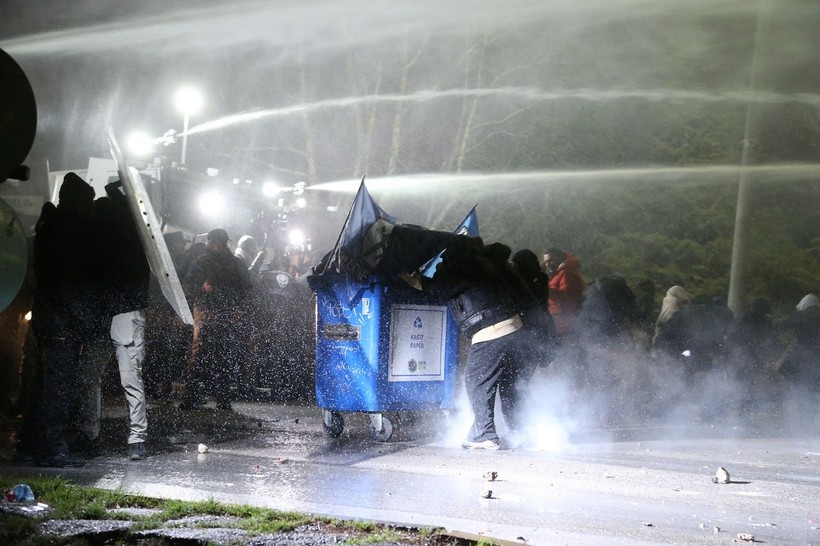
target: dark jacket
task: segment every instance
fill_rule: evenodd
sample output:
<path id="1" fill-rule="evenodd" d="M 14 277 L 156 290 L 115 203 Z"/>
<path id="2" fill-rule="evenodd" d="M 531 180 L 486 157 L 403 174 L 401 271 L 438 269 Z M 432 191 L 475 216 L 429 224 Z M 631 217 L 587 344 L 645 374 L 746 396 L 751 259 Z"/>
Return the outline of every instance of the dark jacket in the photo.
<path id="1" fill-rule="evenodd" d="M 674 356 L 680 357 L 685 350 L 689 353 L 685 358 L 691 370 L 702 370 L 708 368 L 719 360 L 727 356 L 727 346 L 726 337 L 733 321 L 733 314 L 726 306 L 710 304 L 697 304 L 681 309 L 673 315 L 660 332 L 656 343 L 656 347 Z"/>
<path id="2" fill-rule="evenodd" d="M 537 257 L 534 252 L 528 249 L 522 249 L 515 253 L 512 258 L 515 267 L 530 289 L 539 305 L 548 313 L 549 288 L 549 277 L 541 270 Z"/>
<path id="3" fill-rule="evenodd" d="M 95 232 L 95 225 L 90 211 L 78 211 L 65 204 L 56 207 L 51 203 L 45 203 L 35 228 L 34 257 L 35 290 L 34 294 L 32 326 L 36 335 L 42 338 L 63 338 L 79 341 L 105 338 L 108 334 L 112 316 L 107 310 L 105 293 L 99 289 L 103 281 L 104 267 Z"/>
<path id="4" fill-rule="evenodd" d="M 150 269 L 133 216 L 131 215 L 125 195 L 119 189 L 119 183 L 106 185 L 107 203 L 104 215 L 107 225 L 101 226 L 100 234 L 107 234 L 106 263 L 106 275 L 110 288 L 109 304 L 112 315 L 146 308 L 149 303 L 149 286 L 151 274 Z M 99 198 L 96 203 L 105 201 Z"/>
<path id="5" fill-rule="evenodd" d="M 612 338 L 626 332 L 628 327 L 634 320 L 637 315 L 637 308 L 635 302 L 635 296 L 623 277 L 614 275 L 597 279 L 585 289 L 584 298 L 576 324 L 576 329 L 581 336 L 591 341 L 602 341 L 606 338 Z"/>
<path id="6" fill-rule="evenodd" d="M 446 300 L 453 317 L 465 335 L 471 336 L 482 329 L 515 316 L 518 312 L 511 276 L 516 276 L 505 266 L 506 262 L 500 260 L 485 248 L 479 239 L 457 236 L 448 246 L 433 278 L 421 280 L 423 291 L 434 299 Z"/>
<path id="7" fill-rule="evenodd" d="M 192 300 L 193 305 L 198 305 L 215 312 L 229 311 L 242 305 L 252 286 L 248 271 L 241 259 L 234 256 L 229 250 L 219 251 L 208 248 L 205 253 L 192 263 L 186 275 L 185 282 L 186 295 Z M 207 282 L 212 285 L 213 291 L 209 293 L 204 290 L 203 285 Z"/>

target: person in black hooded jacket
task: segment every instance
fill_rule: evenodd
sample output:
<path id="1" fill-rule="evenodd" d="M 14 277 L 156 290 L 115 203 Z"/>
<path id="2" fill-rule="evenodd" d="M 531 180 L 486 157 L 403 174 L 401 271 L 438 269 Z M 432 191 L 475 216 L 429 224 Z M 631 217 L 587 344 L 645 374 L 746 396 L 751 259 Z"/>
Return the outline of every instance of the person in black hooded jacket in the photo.
<path id="1" fill-rule="evenodd" d="M 451 239 L 431 280 L 420 276 L 401 275 L 407 282 L 437 300 L 446 301 L 453 317 L 470 341 L 470 345 L 464 371 L 465 387 L 475 419 L 466 438 L 461 444 L 464 449 L 498 450 L 502 446 L 496 429 L 494 407 L 496 395 L 500 394 L 507 421 L 514 426 L 520 403 L 521 390 L 518 386 L 518 377 L 523 323 L 517 299 L 520 295 L 520 280 L 507 263 L 509 248 L 502 245 L 485 246 L 480 238 L 460 236 Z"/>
<path id="2" fill-rule="evenodd" d="M 34 407 L 24 422 L 17 448 L 18 458 L 26 460 L 38 458 L 47 466 L 74 466 L 82 464 L 82 460 L 70 454 L 66 434 L 75 378 L 83 342 L 104 338 L 112 317 L 107 312 L 103 294 L 98 290 L 103 269 L 95 241 L 94 226 L 91 211 L 95 190 L 75 173 L 67 173 L 60 188 L 58 206 L 46 202 L 35 227 L 34 256 L 35 287 L 32 314 L 32 327 L 41 352 L 42 387 Z M 39 438 L 38 431 L 41 425 L 44 438 Z"/>

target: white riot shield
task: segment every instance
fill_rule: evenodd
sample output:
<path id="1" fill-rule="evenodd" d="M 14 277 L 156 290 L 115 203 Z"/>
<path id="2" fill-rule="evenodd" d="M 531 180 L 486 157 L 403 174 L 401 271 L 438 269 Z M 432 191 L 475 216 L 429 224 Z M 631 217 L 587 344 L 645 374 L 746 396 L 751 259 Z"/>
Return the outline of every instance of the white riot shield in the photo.
<path id="1" fill-rule="evenodd" d="M 112 126 L 106 128 L 109 145 L 114 159 L 117 163 L 121 174 L 123 189 L 126 195 L 130 211 L 136 222 L 143 247 L 151 269 L 158 280 L 162 293 L 178 315 L 186 324 L 193 325 L 193 317 L 182 288 L 180 281 L 161 231 L 161 226 L 154 211 L 138 171 L 135 167 L 127 165 L 117 141 Z"/>

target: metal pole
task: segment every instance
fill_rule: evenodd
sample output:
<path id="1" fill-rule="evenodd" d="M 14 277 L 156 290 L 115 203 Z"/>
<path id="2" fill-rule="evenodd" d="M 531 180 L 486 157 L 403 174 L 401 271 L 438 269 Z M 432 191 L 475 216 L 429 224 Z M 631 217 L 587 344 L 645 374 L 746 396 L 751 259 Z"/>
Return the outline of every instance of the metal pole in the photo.
<path id="1" fill-rule="evenodd" d="M 738 193 L 729 285 L 728 306 L 737 316 L 745 310 L 746 281 L 748 266 L 748 251 L 751 226 L 749 221 L 751 214 L 752 182 L 746 167 L 754 162 L 754 150 L 753 139 L 756 133 L 756 126 L 759 119 L 759 105 L 752 100 L 747 106 L 741 162 L 741 171 L 738 186 Z M 758 86 L 760 56 L 766 39 L 769 20 L 769 6 L 767 0 L 762 0 L 758 12 L 749 91 L 754 92 Z"/>
<path id="2" fill-rule="evenodd" d="M 182 139 L 181 165 L 186 165 L 187 140 L 187 136 L 189 123 L 189 114 L 185 112 L 184 117 L 184 123 Z"/>

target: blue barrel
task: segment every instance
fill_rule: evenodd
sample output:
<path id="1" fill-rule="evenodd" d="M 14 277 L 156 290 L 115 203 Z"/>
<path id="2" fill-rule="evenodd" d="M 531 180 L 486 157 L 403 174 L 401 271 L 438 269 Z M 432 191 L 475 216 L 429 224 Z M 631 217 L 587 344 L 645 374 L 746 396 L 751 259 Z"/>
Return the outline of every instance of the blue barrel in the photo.
<path id="1" fill-rule="evenodd" d="M 325 275 L 315 288 L 317 312 L 316 337 L 316 398 L 318 407 L 328 410 L 342 412 L 415 411 L 451 408 L 454 401 L 459 331 L 446 306 L 429 302 L 421 293 L 394 280 L 372 277 L 365 283 L 359 283 L 346 275 Z"/>

